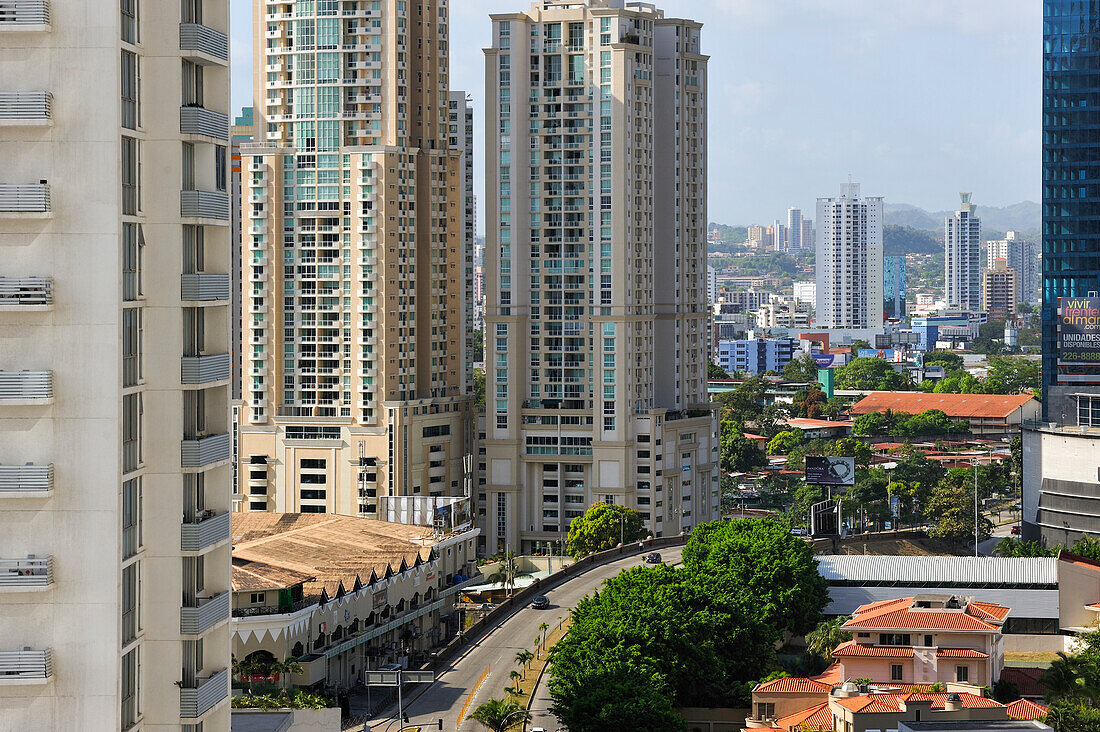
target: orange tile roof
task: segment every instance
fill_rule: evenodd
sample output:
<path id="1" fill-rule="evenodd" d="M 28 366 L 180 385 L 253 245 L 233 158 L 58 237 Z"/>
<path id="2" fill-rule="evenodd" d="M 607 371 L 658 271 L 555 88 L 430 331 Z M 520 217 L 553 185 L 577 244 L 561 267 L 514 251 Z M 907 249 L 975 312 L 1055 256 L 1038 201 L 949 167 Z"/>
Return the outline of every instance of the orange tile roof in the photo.
<path id="1" fill-rule="evenodd" d="M 902 703 L 930 701 L 932 709 L 944 709 L 949 692 L 927 693 L 915 692 L 906 694 L 887 694 L 875 693 L 842 699 L 834 699 L 837 703 L 855 713 L 878 713 L 901 712 Z M 961 707 L 966 708 L 991 708 L 1004 706 L 995 700 L 969 693 L 959 693 Z"/>
<path id="2" fill-rule="evenodd" d="M 911 414 L 915 414 L 934 409 L 942 411 L 950 418 L 968 418 L 989 417 L 1006 418 L 1032 400 L 1032 394 L 1004 395 L 974 394 L 944 394 L 911 392 L 873 392 L 849 408 L 852 415 L 860 415 L 889 410 Z"/>
<path id="3" fill-rule="evenodd" d="M 851 428 L 855 422 L 847 421 L 836 421 L 805 418 L 790 418 L 786 420 L 787 426 L 802 429 L 835 428 L 846 427 Z"/>
<path id="4" fill-rule="evenodd" d="M 955 630 L 985 632 L 996 632 L 1000 630 L 998 623 L 1004 620 L 1010 610 L 1001 606 L 989 603 L 970 603 L 965 611 L 926 609 L 912 609 L 913 597 L 867 604 L 857 608 L 852 618 L 842 626 L 847 629 L 874 629 Z"/>
<path id="5" fill-rule="evenodd" d="M 1043 682 L 1046 672 L 1046 668 L 1022 667 L 1006 667 L 1002 671 L 1001 680 L 1011 681 L 1016 687 L 1020 695 L 1024 697 L 1042 697 L 1045 693 L 1045 686 Z"/>
<path id="6" fill-rule="evenodd" d="M 831 663 L 821 674 L 811 677 L 814 680 L 830 686 L 841 683 L 843 680 L 842 673 L 843 669 L 839 663 Z"/>
<path id="7" fill-rule="evenodd" d="M 1007 712 L 1010 719 L 1021 720 L 1037 720 L 1042 721 L 1049 710 L 1048 707 L 1042 705 L 1026 699 L 1020 699 L 1007 705 Z"/>
<path id="8" fill-rule="evenodd" d="M 833 730 L 833 716 L 829 709 L 828 701 L 799 712 L 780 718 L 774 722 L 775 727 L 790 732 L 802 732 L 806 730 L 810 732 L 824 732 Z"/>
<path id="9" fill-rule="evenodd" d="M 798 677 L 784 677 L 759 684 L 753 691 L 757 692 L 780 693 L 828 693 L 832 685 L 808 678 Z"/>
<path id="10" fill-rule="evenodd" d="M 836 703 L 853 712 L 860 713 L 878 713 L 901 712 L 896 695 L 886 694 L 869 694 L 855 697 L 836 699 Z"/>
<path id="11" fill-rule="evenodd" d="M 988 654 L 978 650 L 966 648 L 938 648 L 936 653 L 937 657 L 948 658 L 964 658 L 985 659 L 989 657 Z"/>
<path id="12" fill-rule="evenodd" d="M 910 658 L 914 656 L 914 651 L 912 647 L 893 647 L 858 644 L 854 641 L 848 641 L 836 647 L 832 653 L 833 658 L 854 657 L 877 657 L 900 658 Z"/>

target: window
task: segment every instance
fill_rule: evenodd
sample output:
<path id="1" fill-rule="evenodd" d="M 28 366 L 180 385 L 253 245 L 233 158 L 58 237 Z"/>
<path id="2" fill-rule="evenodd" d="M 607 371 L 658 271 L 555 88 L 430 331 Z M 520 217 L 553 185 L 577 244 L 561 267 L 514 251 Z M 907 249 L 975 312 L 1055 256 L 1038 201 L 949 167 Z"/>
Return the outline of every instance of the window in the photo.
<path id="1" fill-rule="evenodd" d="M 757 719 L 761 720 L 774 718 L 775 714 L 775 703 L 757 703 Z"/>
<path id="2" fill-rule="evenodd" d="M 138 468 L 142 461 L 141 435 L 142 429 L 142 394 L 131 394 L 123 397 L 123 472 L 129 472 Z"/>
<path id="3" fill-rule="evenodd" d="M 880 633 L 880 639 L 879 644 L 885 646 L 911 646 L 911 634 L 900 634 Z"/>
<path id="4" fill-rule="evenodd" d="M 122 213 L 126 215 L 138 215 L 141 206 L 140 193 L 140 142 L 136 139 L 125 136 L 121 138 L 122 175 Z"/>
<path id="5" fill-rule="evenodd" d="M 139 605 L 140 581 L 139 572 L 140 560 L 124 568 L 122 574 L 122 605 L 121 609 L 122 643 L 125 646 L 135 639 L 140 628 Z"/>
<path id="6" fill-rule="evenodd" d="M 121 667 L 121 729 L 126 730 L 135 725 L 140 714 L 139 693 L 140 664 L 139 659 L 140 648 L 134 648 L 123 657 Z"/>
<path id="7" fill-rule="evenodd" d="M 1078 417 L 1078 426 L 1100 427 L 1100 397 L 1094 397 L 1082 395 L 1077 397 Z"/>
<path id="8" fill-rule="evenodd" d="M 137 129 L 140 123 L 139 110 L 139 85 L 138 56 L 128 51 L 122 51 L 121 64 L 121 79 L 122 127 L 129 129 Z"/>
<path id="9" fill-rule="evenodd" d="M 969 680 L 969 666 L 956 666 L 956 681 L 962 683 L 967 683 Z"/>
<path id="10" fill-rule="evenodd" d="M 127 308 L 122 311 L 123 386 L 127 387 L 134 386 L 141 382 L 142 375 L 141 361 L 142 351 L 142 308 Z"/>
<path id="11" fill-rule="evenodd" d="M 301 467 L 309 469 L 326 469 L 327 465 L 327 460 L 323 459 L 301 459 Z"/>
<path id="12" fill-rule="evenodd" d="M 924 647 L 933 647 L 933 636 L 930 634 L 926 634 L 924 637 Z"/>
<path id="13" fill-rule="evenodd" d="M 422 431 L 422 437 L 424 438 L 446 436 L 450 435 L 450 424 L 445 424 L 443 425 L 437 425 L 424 427 Z"/>
<path id="14" fill-rule="evenodd" d="M 891 681 L 902 681 L 903 675 L 903 666 L 900 664 L 891 664 Z"/>
<path id="15" fill-rule="evenodd" d="M 142 296 L 141 267 L 144 242 L 143 233 L 140 225 L 135 223 L 123 223 L 123 248 L 122 257 L 123 301 L 134 301 Z"/>
<path id="16" fill-rule="evenodd" d="M 202 107 L 204 103 L 204 73 L 203 66 L 187 61 L 182 61 L 182 96 L 181 105 L 188 107 Z"/>
<path id="17" fill-rule="evenodd" d="M 264 603 L 266 598 L 266 593 L 262 592 L 254 592 L 250 594 L 250 604 L 256 605 L 260 605 Z"/>
<path id="18" fill-rule="evenodd" d="M 139 30 L 137 12 L 137 4 L 138 0 L 120 0 L 120 12 L 121 40 L 131 44 L 135 44 L 139 42 Z"/>
<path id="19" fill-rule="evenodd" d="M 227 191 L 227 147 L 218 144 L 215 148 L 215 184 L 218 191 Z"/>
<path id="20" fill-rule="evenodd" d="M 141 477 L 123 482 L 122 493 L 122 525 L 123 547 L 123 559 L 127 559 L 135 555 L 141 546 L 142 542 L 141 531 L 141 500 Z"/>

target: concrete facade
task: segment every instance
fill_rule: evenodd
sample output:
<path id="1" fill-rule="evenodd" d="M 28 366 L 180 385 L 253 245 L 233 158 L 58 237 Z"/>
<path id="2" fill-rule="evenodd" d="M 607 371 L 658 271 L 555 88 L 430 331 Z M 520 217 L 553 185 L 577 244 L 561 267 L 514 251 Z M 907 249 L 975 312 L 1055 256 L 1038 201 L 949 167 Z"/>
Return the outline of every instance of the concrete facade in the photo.
<path id="1" fill-rule="evenodd" d="M 948 306 L 976 310 L 980 310 L 980 277 L 981 269 L 980 252 L 981 228 L 980 219 L 975 215 L 976 207 L 970 200 L 971 193 L 961 193 L 960 209 L 945 220 L 945 300 Z"/>
<path id="2" fill-rule="evenodd" d="M 816 281 L 817 296 L 816 327 L 827 328 L 881 330 L 883 322 L 881 295 L 883 291 L 883 199 L 879 197 L 861 197 L 858 183 L 845 185 L 841 196 L 834 198 L 819 198 L 817 204 Z"/>
<path id="3" fill-rule="evenodd" d="M 716 420 L 706 396 L 707 343 L 706 240 L 706 57 L 700 53 L 700 23 L 668 17 L 652 5 L 611 0 L 542 1 L 526 12 L 492 15 L 492 46 L 486 50 L 486 194 L 486 483 L 479 491 L 488 551 L 532 549 L 534 542 L 561 539 L 570 521 L 597 500 L 638 507 L 655 536 L 671 535 L 718 515 Z"/>
<path id="4" fill-rule="evenodd" d="M 230 442 L 229 438 L 230 228 L 228 181 L 228 13 L 226 0 L 155 2 L 128 0 L 15 0 L 0 11 L 0 280 L 0 727 L 12 730 L 228 730 Z"/>
<path id="5" fill-rule="evenodd" d="M 1098 536 L 1100 530 L 1100 428 L 1072 425 L 1074 414 L 1066 416 L 1066 425 L 1032 422 L 1023 431 L 1023 537 L 1030 539 L 1039 539 L 1052 546 L 1056 544 L 1070 546 L 1084 536 Z M 1078 400 L 1092 400 L 1086 396 Z"/>

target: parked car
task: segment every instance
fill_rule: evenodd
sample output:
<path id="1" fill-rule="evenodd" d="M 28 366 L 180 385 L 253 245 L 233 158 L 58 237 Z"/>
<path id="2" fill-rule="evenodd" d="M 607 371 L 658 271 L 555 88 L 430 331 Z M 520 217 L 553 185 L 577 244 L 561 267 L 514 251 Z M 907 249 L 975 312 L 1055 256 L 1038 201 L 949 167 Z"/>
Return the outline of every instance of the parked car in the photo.
<path id="1" fill-rule="evenodd" d="M 660 554 L 656 552 L 652 552 L 644 556 L 643 561 L 648 564 L 656 564 L 661 563 L 662 559 Z"/>
<path id="2" fill-rule="evenodd" d="M 546 596 L 540 595 L 533 598 L 531 602 L 531 607 L 534 609 L 544 609 L 548 608 L 550 604 L 549 600 Z"/>
<path id="3" fill-rule="evenodd" d="M 1010 532 L 1011 535 L 1019 535 L 1021 532 L 1020 527 L 1019 525 L 1015 525 L 1011 527 Z"/>
<path id="4" fill-rule="evenodd" d="M 808 532 L 805 528 L 801 527 L 793 527 L 790 533 L 795 536 L 807 536 Z"/>

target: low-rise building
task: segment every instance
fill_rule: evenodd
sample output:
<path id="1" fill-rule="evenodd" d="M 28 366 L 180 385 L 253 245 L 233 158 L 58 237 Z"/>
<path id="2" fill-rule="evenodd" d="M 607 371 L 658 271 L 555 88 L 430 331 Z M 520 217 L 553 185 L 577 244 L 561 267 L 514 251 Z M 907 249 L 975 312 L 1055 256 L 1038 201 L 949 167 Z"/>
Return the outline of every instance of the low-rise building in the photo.
<path id="1" fill-rule="evenodd" d="M 813 321 L 813 309 L 810 304 L 793 297 L 773 296 L 770 301 L 761 305 L 756 311 L 757 327 L 762 328 L 809 328 Z"/>
<path id="2" fill-rule="evenodd" d="M 455 607 L 456 592 L 467 583 L 475 561 L 477 529 L 465 529 L 443 535 L 428 528 L 354 517 L 314 514 L 237 513 L 233 515 L 232 634 L 233 655 L 237 658 L 297 659 L 304 670 L 291 681 L 304 687 L 322 682 L 349 686 L 361 678 L 363 672 L 389 662 L 407 666 L 456 633 L 459 627 Z"/>
<path id="3" fill-rule="evenodd" d="M 717 364 L 730 373 L 743 372 L 755 376 L 771 371 L 780 372 L 791 361 L 809 352 L 809 343 L 791 338 L 751 338 L 745 339 L 718 341 Z"/>
<path id="4" fill-rule="evenodd" d="M 999 680 L 1003 662 L 1003 640 L 1001 628 L 1010 611 L 1007 607 L 955 595 L 937 595 L 927 594 L 867 604 L 860 607 L 842 627 L 853 634 L 853 639 L 836 647 L 831 655 L 841 665 L 841 678 L 867 678 L 877 681 L 915 684 L 957 682 L 980 686 L 991 685 Z"/>
<path id="5" fill-rule="evenodd" d="M 1025 421 L 1036 421 L 1039 417 L 1041 405 L 1030 393 L 1009 395 L 896 392 L 872 392 L 851 407 L 850 414 L 854 417 L 871 413 L 890 411 L 915 415 L 931 410 L 943 411 L 951 420 L 967 420 L 971 434 L 977 436 L 1001 436 L 1017 434 L 1021 429 Z"/>
<path id="6" fill-rule="evenodd" d="M 981 695 L 964 692 L 928 693 L 920 692 L 898 693 L 866 692 L 855 684 L 847 683 L 836 688 L 830 696 L 828 706 L 833 718 L 833 726 L 828 728 L 850 732 L 867 732 L 883 730 L 896 730 L 902 721 L 934 722 L 1008 721 L 1006 706 Z"/>

